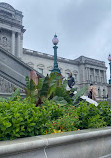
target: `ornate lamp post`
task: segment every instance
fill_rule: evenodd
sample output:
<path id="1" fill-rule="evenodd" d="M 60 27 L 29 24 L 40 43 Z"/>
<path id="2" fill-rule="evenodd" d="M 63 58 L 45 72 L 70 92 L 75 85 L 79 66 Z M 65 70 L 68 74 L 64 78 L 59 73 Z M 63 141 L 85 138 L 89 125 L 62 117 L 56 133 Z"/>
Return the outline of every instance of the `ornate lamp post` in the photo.
<path id="1" fill-rule="evenodd" d="M 109 53 L 108 59 L 110 63 L 109 62 L 110 68 L 110 75 L 109 84 L 111 84 L 111 55 Z"/>
<path id="2" fill-rule="evenodd" d="M 54 67 L 52 71 L 50 72 L 55 73 L 53 72 L 61 73 L 59 67 L 58 69 L 57 56 L 57 47 L 58 49 L 57 45 L 59 41 L 56 34 L 55 33 L 53 40 L 52 38 L 52 42 L 54 45 L 53 49 L 54 47 Z"/>

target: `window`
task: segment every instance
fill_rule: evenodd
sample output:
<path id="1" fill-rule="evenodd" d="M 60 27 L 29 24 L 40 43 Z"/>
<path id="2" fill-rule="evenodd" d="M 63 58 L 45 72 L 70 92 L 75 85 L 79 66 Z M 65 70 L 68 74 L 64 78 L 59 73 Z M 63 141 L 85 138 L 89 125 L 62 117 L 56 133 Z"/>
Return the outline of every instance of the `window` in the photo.
<path id="1" fill-rule="evenodd" d="M 69 76 L 69 73 L 66 73 L 65 76 L 66 80 Z"/>
<path id="2" fill-rule="evenodd" d="M 107 97 L 106 96 L 106 92 L 104 88 L 103 90 L 103 98 Z"/>
<path id="3" fill-rule="evenodd" d="M 101 77 L 101 83 L 103 83 L 103 77 Z"/>
<path id="4" fill-rule="evenodd" d="M 99 82 L 99 76 L 95 76 L 95 81 L 98 82 Z"/>
<path id="5" fill-rule="evenodd" d="M 95 72 L 96 76 L 99 76 L 99 70 L 97 69 L 95 69 Z"/>
<path id="6" fill-rule="evenodd" d="M 31 67 L 34 68 L 34 64 L 31 62 L 26 63 Z"/>
<path id="7" fill-rule="evenodd" d="M 43 74 L 43 69 L 42 68 L 38 68 L 38 72 L 41 74 Z"/>
<path id="8" fill-rule="evenodd" d="M 101 91 L 99 87 L 98 90 L 98 97 L 101 97 Z"/>
<path id="9" fill-rule="evenodd" d="M 74 79 L 76 83 L 77 80 L 77 74 L 74 74 Z"/>
<path id="10" fill-rule="evenodd" d="M 90 75 L 90 80 L 92 83 L 92 75 Z"/>
<path id="11" fill-rule="evenodd" d="M 97 78 L 99 77 L 95 76 L 95 80 L 97 83 Z"/>
<path id="12" fill-rule="evenodd" d="M 37 67 L 38 72 L 41 74 L 43 74 L 43 70 L 45 70 L 45 66 L 42 64 L 38 64 Z"/>

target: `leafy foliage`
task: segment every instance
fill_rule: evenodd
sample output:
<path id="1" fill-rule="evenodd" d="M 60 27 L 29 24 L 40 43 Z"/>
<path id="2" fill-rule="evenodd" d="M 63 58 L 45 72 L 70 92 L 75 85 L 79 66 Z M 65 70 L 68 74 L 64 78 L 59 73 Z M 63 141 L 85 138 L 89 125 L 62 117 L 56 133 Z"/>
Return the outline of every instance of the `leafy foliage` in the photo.
<path id="1" fill-rule="evenodd" d="M 35 84 L 31 78 L 30 80 L 27 76 L 26 79 L 26 89 L 25 87 L 26 97 L 29 97 L 30 95 L 32 103 L 35 103 L 36 105 L 37 106 L 42 104 L 44 100 L 45 99 L 49 99 L 49 100 L 53 99 L 58 105 L 66 105 L 67 103 L 72 104 L 72 103 L 74 104 L 78 101 L 79 101 L 80 96 L 82 96 L 86 90 L 87 88 L 85 87 L 72 98 L 70 97 L 70 93 L 73 93 L 76 89 L 74 88 L 70 90 L 72 91 L 66 91 L 67 81 L 66 79 L 63 83 L 62 79 L 62 75 L 57 73 L 52 73 L 49 77 L 48 75 L 43 79 L 39 79 L 38 84 L 39 85 L 35 85 Z M 56 100 L 55 98 L 56 96 Z M 53 98 L 54 96 L 54 99 Z"/>
<path id="2" fill-rule="evenodd" d="M 47 128 L 46 125 L 47 120 L 52 120 L 57 119 L 61 116 L 63 116 L 63 112 L 61 108 L 58 107 L 55 103 L 51 102 L 49 103 L 47 100 L 47 106 L 37 107 L 35 107 L 35 105 L 31 103 L 29 99 L 24 99 L 22 102 L 19 98 L 17 101 L 4 102 L 0 102 L 0 140 L 4 140 L 13 139 L 21 137 L 25 137 L 37 135 L 42 134 L 46 131 Z"/>
<path id="3" fill-rule="evenodd" d="M 48 94 L 48 98 L 53 95 L 53 94 L 55 91 L 56 87 L 61 87 L 62 83 L 62 75 L 57 73 L 52 73 L 50 77 L 50 80 Z"/>
<path id="4" fill-rule="evenodd" d="M 34 101 L 33 102 L 35 101 L 36 105 L 37 106 L 42 103 L 43 103 L 44 98 L 51 99 L 53 98 L 54 94 L 54 92 L 57 86 L 61 86 L 62 84 L 62 75 L 57 73 L 53 73 L 49 78 L 48 74 L 44 79 L 39 79 L 37 87 L 34 83 L 32 79 L 31 81 L 27 76 L 26 79 L 26 87 L 28 88 L 25 88 L 26 96 L 27 97 L 29 97 L 30 95 L 31 99 L 32 97 Z"/>
<path id="5" fill-rule="evenodd" d="M 65 99 L 70 105 L 72 102 L 72 100 L 67 91 L 62 87 L 56 87 L 54 94 L 54 96 L 63 97 L 64 101 Z"/>
<path id="6" fill-rule="evenodd" d="M 80 97 L 84 94 L 88 87 L 85 87 L 71 98 L 70 97 L 70 93 L 74 93 L 75 89 L 73 89 L 69 92 L 66 91 L 66 85 L 67 81 L 65 80 L 62 84 L 62 77 L 60 74 L 54 73 L 49 78 L 48 74 L 44 79 L 39 79 L 37 86 L 33 80 L 26 77 L 26 86 L 25 90 L 26 94 L 26 97 L 23 101 L 20 96 L 19 89 L 16 90 L 9 99 L 0 98 L 0 140 L 6 140 L 18 138 L 23 137 L 34 136 L 44 134 L 53 133 L 57 133 L 82 129 L 95 128 L 106 126 L 111 126 L 111 114 L 110 105 L 106 102 L 101 102 L 97 107 L 93 105 L 86 102 L 80 102 Z M 35 105 L 42 105 L 35 107 Z"/>
<path id="7" fill-rule="evenodd" d="M 12 94 L 11 97 L 6 98 L 0 97 L 0 102 L 6 102 L 9 103 L 7 102 L 18 100 L 16 99 L 20 97 L 20 89 L 18 88 L 16 89 L 15 90 Z"/>
<path id="8" fill-rule="evenodd" d="M 104 121 L 105 121 L 107 126 L 111 126 L 111 109 L 109 104 L 107 103 L 109 102 L 103 101 L 102 102 L 101 101 L 97 107 L 97 108 L 100 112 L 100 115 Z"/>
<path id="9" fill-rule="evenodd" d="M 1 97 L 0 98 L 0 102 L 6 102 L 7 100 L 5 98 Z"/>
<path id="10" fill-rule="evenodd" d="M 67 102 L 63 97 L 55 96 L 55 98 L 54 96 L 52 100 L 59 105 L 62 106 L 67 104 Z"/>
<path id="11" fill-rule="evenodd" d="M 20 89 L 18 87 L 15 91 L 15 93 L 14 91 L 9 99 L 8 97 L 8 101 L 12 101 L 16 100 L 19 95 L 20 97 Z"/>
<path id="12" fill-rule="evenodd" d="M 107 123 L 109 117 L 107 116 L 111 115 L 111 111 L 108 109 L 106 109 L 107 113 L 106 111 L 107 115 L 106 120 L 104 119 L 105 115 L 103 113 L 104 110 L 101 108 L 99 109 L 100 106 L 101 107 L 105 105 L 100 103 L 99 106 L 99 107 L 96 107 L 96 106 L 92 104 L 88 104 L 87 102 L 80 102 L 80 107 L 79 105 L 76 109 L 77 114 L 78 113 L 80 123 L 79 124 L 79 128 L 82 129 L 95 128 L 104 127 L 102 126 L 107 126 Z M 111 125 L 111 121 L 110 123 L 108 125 Z M 107 106 L 109 105 L 106 102 Z"/>
<path id="13" fill-rule="evenodd" d="M 49 121 L 48 120 L 47 124 L 48 129 L 47 127 L 47 133 L 53 133 L 54 129 L 58 130 L 56 131 L 60 130 L 62 132 L 73 131 L 78 130 L 79 122 L 78 116 L 76 112 L 76 110 L 74 106 L 68 105 L 70 106 L 64 107 L 66 108 L 62 107 L 64 112 L 63 115 L 64 113 L 63 117 L 59 117 L 58 119 Z"/>
<path id="14" fill-rule="evenodd" d="M 78 102 L 80 98 L 86 91 L 88 87 L 86 86 L 84 87 L 78 92 L 74 95 L 72 99 L 73 99 L 73 104 L 79 103 Z"/>
<path id="15" fill-rule="evenodd" d="M 65 106 L 60 106 L 56 103 L 50 100 L 46 99 L 44 101 L 42 105 L 42 106 L 35 107 L 35 103 L 33 105 L 29 98 L 22 100 L 20 99 L 22 98 L 17 98 L 16 101 L 8 101 L 10 102 L 2 101 L 0 103 L 0 140 L 6 140 L 18 138 L 22 137 L 26 137 L 45 134 L 52 133 L 58 133 L 62 132 L 71 131 L 82 129 L 93 128 L 97 128 L 105 126 L 111 126 L 111 119 L 110 121 L 111 112 L 109 108 L 109 106 L 107 102 L 101 102 L 97 107 L 91 104 L 87 104 L 87 102 L 80 102 L 80 106 L 76 107 L 67 103 Z"/>
<path id="16" fill-rule="evenodd" d="M 42 97 L 43 96 L 47 96 L 48 95 L 49 85 L 49 76 L 47 75 L 44 80 L 42 87 L 40 91 L 40 96 Z"/>
<path id="17" fill-rule="evenodd" d="M 26 79 L 26 86 L 25 91 L 26 97 L 27 97 L 31 96 L 29 97 L 34 98 L 35 97 L 35 93 L 34 93 L 36 89 L 36 86 L 32 79 L 29 79 L 29 77 L 27 75 L 25 81 Z"/>
<path id="18" fill-rule="evenodd" d="M 65 79 L 62 84 L 62 88 L 65 89 L 66 89 L 68 83 L 69 82 Z"/>

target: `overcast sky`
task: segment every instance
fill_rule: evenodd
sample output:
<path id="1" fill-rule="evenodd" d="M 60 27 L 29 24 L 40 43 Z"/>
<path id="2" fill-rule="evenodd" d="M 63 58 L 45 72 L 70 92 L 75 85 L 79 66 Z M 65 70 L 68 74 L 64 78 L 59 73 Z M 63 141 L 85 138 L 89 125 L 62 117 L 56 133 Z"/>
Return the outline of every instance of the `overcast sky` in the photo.
<path id="1" fill-rule="evenodd" d="M 52 39 L 56 31 L 59 40 L 58 49 L 58 56 L 65 57 L 65 58 L 74 59 L 82 55 L 92 58 L 104 61 L 106 62 L 106 66 L 109 67 L 107 59 L 109 52 L 111 52 L 111 0 L 3 0 L 0 2 L 5 2 L 10 4 L 16 9 L 22 11 L 23 15 L 24 15 L 23 20 L 23 24 L 26 31 L 24 34 L 24 48 L 34 50 L 45 53 L 52 54 L 53 56 L 53 50 Z"/>

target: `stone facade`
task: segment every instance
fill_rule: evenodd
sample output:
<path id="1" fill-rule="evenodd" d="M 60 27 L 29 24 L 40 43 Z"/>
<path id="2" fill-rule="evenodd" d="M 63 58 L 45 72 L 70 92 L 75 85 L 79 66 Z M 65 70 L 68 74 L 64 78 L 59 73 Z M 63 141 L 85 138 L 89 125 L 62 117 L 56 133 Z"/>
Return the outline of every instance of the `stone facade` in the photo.
<path id="1" fill-rule="evenodd" d="M 6 3 L 0 3 L 0 46 L 1 46 L 9 52 L 18 57 L 21 58 L 22 52 L 23 35 L 23 34 L 25 30 L 23 26 L 22 25 L 22 19 L 23 17 L 22 12 L 19 11 L 14 9 L 12 6 Z"/>
<path id="2" fill-rule="evenodd" d="M 0 3 L 0 46 L 13 55 L 18 58 L 21 58 L 21 60 L 37 71 L 45 76 L 50 73 L 53 68 L 53 56 L 48 54 L 42 53 L 39 52 L 26 49 L 23 49 L 22 44 L 23 46 L 23 34 L 25 30 L 22 24 L 22 20 L 23 16 L 21 11 L 16 10 L 10 5 L 6 3 Z M 73 60 L 58 57 L 58 64 L 62 74 L 66 79 L 71 71 L 75 79 L 76 84 L 75 85 L 78 89 L 78 90 L 82 88 L 85 84 L 89 86 L 91 82 L 92 83 L 96 85 L 96 87 L 98 94 L 98 99 L 107 97 L 107 86 L 106 71 L 107 69 L 104 62 L 82 56 L 78 58 Z M 0 59 L 2 64 L 4 64 L 3 63 L 2 59 Z M 19 68 L 18 71 L 22 71 Z"/>
<path id="3" fill-rule="evenodd" d="M 5 48 L 0 47 L 0 93 L 11 93 L 14 89 L 15 86 L 20 88 L 23 89 L 24 89 L 25 85 L 26 85 L 26 81 L 25 80 L 26 76 L 29 76 L 30 78 L 30 72 L 34 69 L 32 68 L 15 56 L 10 53 L 4 49 Z M 37 73 L 39 77 L 44 77 L 42 76 L 36 71 L 36 73 Z"/>
<path id="4" fill-rule="evenodd" d="M 98 97 L 98 99 L 107 97 L 107 84 L 106 71 L 107 69 L 105 65 L 105 62 L 89 58 L 82 56 L 80 56 L 80 57 L 74 60 L 63 58 L 58 57 L 58 61 L 59 69 L 60 69 L 63 76 L 63 77 L 67 78 L 69 73 L 72 72 L 76 82 L 75 87 L 77 87 L 79 91 L 79 89 L 86 85 L 90 86 L 90 83 L 92 83 L 96 86 Z M 53 67 L 53 56 L 52 56 L 48 54 L 38 52 L 29 50 L 27 49 L 23 49 L 23 56 L 22 60 L 24 61 L 35 69 L 41 73 L 45 76 L 50 73 Z"/>

